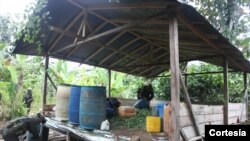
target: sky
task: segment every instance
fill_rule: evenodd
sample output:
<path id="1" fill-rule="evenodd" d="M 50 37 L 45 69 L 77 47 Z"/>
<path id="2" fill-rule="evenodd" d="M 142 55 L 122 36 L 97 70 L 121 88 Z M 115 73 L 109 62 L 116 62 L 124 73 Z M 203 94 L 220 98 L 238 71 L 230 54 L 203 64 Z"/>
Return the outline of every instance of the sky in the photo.
<path id="1" fill-rule="evenodd" d="M 1 16 L 3 14 L 10 14 L 12 15 L 17 14 L 21 14 L 21 15 L 23 14 L 26 7 L 29 3 L 34 2 L 36 1 L 34 0 L 0 0 L 0 12 Z"/>

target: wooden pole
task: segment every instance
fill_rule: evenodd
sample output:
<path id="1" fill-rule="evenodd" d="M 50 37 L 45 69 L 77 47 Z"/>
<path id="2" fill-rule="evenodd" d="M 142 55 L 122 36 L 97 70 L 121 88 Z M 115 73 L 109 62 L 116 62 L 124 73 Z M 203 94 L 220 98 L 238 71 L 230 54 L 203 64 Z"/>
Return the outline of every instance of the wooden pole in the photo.
<path id="1" fill-rule="evenodd" d="M 224 85 L 224 107 L 223 111 L 224 117 L 224 124 L 227 125 L 228 123 L 228 104 L 229 100 L 228 91 L 228 62 L 226 57 L 224 57 L 223 60 L 224 64 L 223 62 L 224 66 L 223 69 Z"/>
<path id="2" fill-rule="evenodd" d="M 169 20 L 169 33 L 170 53 L 170 60 L 171 80 L 171 116 L 170 127 L 169 140 L 172 141 L 179 141 L 180 139 L 180 96 L 179 91 L 180 91 L 179 72 L 179 50 L 178 31 L 178 24 L 176 16 L 176 14 L 172 14 Z"/>
<path id="3" fill-rule="evenodd" d="M 184 79 L 183 81 L 181 72 L 179 72 L 181 85 L 182 89 L 183 89 L 185 102 L 189 113 L 189 115 L 194 126 L 195 131 L 197 135 L 197 136 L 201 136 L 198 125 L 196 122 L 192 107 L 192 106 L 188 92 L 186 87 L 185 84 Z"/>
<path id="4" fill-rule="evenodd" d="M 108 87 L 108 96 L 110 99 L 111 95 L 111 71 L 112 70 L 108 69 L 108 75 L 109 79 L 107 80 L 109 80 Z"/>
<path id="5" fill-rule="evenodd" d="M 46 104 L 47 88 L 47 80 L 48 76 L 47 72 L 49 64 L 49 57 L 46 53 L 45 58 L 45 62 L 44 77 L 44 86 L 43 90 L 42 105 L 42 113 L 44 113 L 44 109 Z"/>
<path id="6" fill-rule="evenodd" d="M 244 72 L 244 83 L 245 95 L 246 93 L 245 97 L 246 111 L 246 120 L 248 120 L 248 95 L 247 90 L 248 92 L 248 87 L 247 74 L 248 73 Z"/>
<path id="7" fill-rule="evenodd" d="M 55 84 L 48 73 L 49 72 L 46 72 L 49 79 L 51 83 L 55 90 L 57 90 L 57 88 Z"/>

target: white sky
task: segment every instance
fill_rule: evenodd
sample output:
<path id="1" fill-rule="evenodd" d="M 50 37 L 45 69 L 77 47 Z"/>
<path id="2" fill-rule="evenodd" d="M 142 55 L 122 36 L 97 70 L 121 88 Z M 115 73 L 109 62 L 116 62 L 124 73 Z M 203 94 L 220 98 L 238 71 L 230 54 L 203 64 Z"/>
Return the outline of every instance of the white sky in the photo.
<path id="1" fill-rule="evenodd" d="M 0 0 L 0 13 L 1 15 L 5 14 L 9 14 L 13 15 L 16 14 L 20 14 L 22 15 L 24 11 L 24 10 L 29 3 L 34 2 L 36 1 L 34 0 Z"/>

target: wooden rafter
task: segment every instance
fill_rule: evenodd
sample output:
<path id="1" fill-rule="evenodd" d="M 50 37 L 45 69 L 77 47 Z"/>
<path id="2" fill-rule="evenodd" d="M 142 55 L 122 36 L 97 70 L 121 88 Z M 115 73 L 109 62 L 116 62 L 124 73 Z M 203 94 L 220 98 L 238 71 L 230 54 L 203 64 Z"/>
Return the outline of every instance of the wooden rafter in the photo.
<path id="1" fill-rule="evenodd" d="M 167 19 L 163 20 L 165 19 L 157 19 L 149 21 L 148 21 L 143 24 L 150 24 L 159 25 L 163 25 L 165 26 L 169 23 Z M 138 19 L 134 19 L 130 18 L 128 19 L 110 19 L 111 22 L 118 23 L 126 24 L 128 23 L 132 23 L 136 21 L 141 21 Z M 192 22 L 192 23 L 197 25 L 202 24 L 204 23 L 202 22 Z"/>
<path id="2" fill-rule="evenodd" d="M 126 28 L 138 25 L 144 23 L 144 22 L 152 20 L 160 17 L 165 14 L 167 13 L 165 12 L 159 12 L 159 13 L 151 15 L 152 16 L 147 17 L 140 21 L 132 23 L 126 24 L 121 26 L 117 26 L 114 28 L 104 32 L 98 34 L 90 37 L 85 38 L 81 37 L 78 37 L 78 35 L 75 35 L 75 37 L 77 37 L 81 39 L 83 40 L 76 43 L 77 44 L 72 44 L 61 48 L 56 51 L 52 52 L 53 53 L 57 53 L 67 49 L 74 48 L 74 47 L 90 41 L 100 38 L 104 36 L 105 36 L 115 33 L 119 32 L 126 29 Z M 68 31 L 66 31 L 63 32 L 66 33 L 69 35 L 71 35 L 66 32 Z"/>
<path id="3" fill-rule="evenodd" d="M 136 41 L 140 39 L 139 38 L 135 38 L 125 44 L 121 47 L 118 49 L 121 51 L 125 48 L 127 47 Z M 114 52 L 110 54 L 109 55 L 102 59 L 103 60 L 98 63 L 101 64 L 102 64 L 114 55 L 117 53 L 115 52 Z"/>
<path id="4" fill-rule="evenodd" d="M 168 32 L 169 32 L 167 28 L 167 30 L 163 30 L 160 28 L 151 28 L 136 26 L 137 27 L 132 27 L 127 29 L 127 31 L 136 31 L 146 33 L 153 33 L 158 34 L 156 33 L 166 34 L 166 36 L 168 36 Z M 180 31 L 179 35 L 183 37 L 183 36 L 187 36 L 192 37 L 193 35 L 193 33 L 189 31 Z M 211 39 L 218 39 L 218 36 L 217 35 L 205 33 L 205 35 Z"/>
<path id="5" fill-rule="evenodd" d="M 124 67 L 128 67 L 135 63 L 136 62 L 140 60 L 136 59 L 132 61 L 131 62 L 126 64 Z M 144 60 L 144 59 L 149 55 L 145 54 L 140 57 L 137 58 L 139 58 Z M 153 53 L 154 53 L 160 50 L 162 48 L 158 48 L 154 50 Z"/>
<path id="6" fill-rule="evenodd" d="M 167 6 L 171 5 L 175 5 L 176 3 L 177 2 L 173 2 L 169 1 L 170 2 L 161 2 L 155 3 L 157 2 L 152 3 L 148 2 L 132 3 L 105 3 L 97 5 L 90 5 L 86 6 L 86 9 L 91 10 L 114 10 L 118 9 L 116 10 L 125 9 L 134 9 L 132 8 L 136 9 L 143 8 L 143 9 L 148 8 L 167 8 Z M 70 0 L 72 1 L 76 3 L 77 3 L 76 0 Z"/>
<path id="7" fill-rule="evenodd" d="M 84 24 L 84 19 L 81 23 L 81 24 L 77 32 L 77 35 L 80 35 L 81 31 L 82 32 Z M 78 41 L 78 38 L 74 38 L 76 39 L 72 42 L 75 43 Z"/>
<path id="8" fill-rule="evenodd" d="M 223 51 L 211 40 L 201 31 L 193 24 L 191 22 L 188 18 L 186 18 L 184 14 L 181 12 L 183 11 L 177 10 L 178 12 L 178 19 L 190 29 L 196 36 L 200 38 L 206 43 L 210 46 L 215 49 L 222 54 L 223 54 L 226 56 L 228 55 Z M 242 71 L 245 71 L 245 68 L 239 64 L 236 60 L 230 58 L 232 57 L 228 56 L 229 57 L 228 60 L 232 62 L 235 65 L 242 69 Z"/>
<path id="9" fill-rule="evenodd" d="M 125 56 L 121 58 L 112 63 L 109 67 L 110 68 L 111 68 L 120 62 L 127 58 L 127 56 Z M 147 46 L 149 44 L 144 44 L 140 46 L 135 49 L 134 51 L 130 52 L 130 54 L 133 54 L 143 48 Z"/>
<path id="10" fill-rule="evenodd" d="M 131 58 L 134 59 L 138 59 L 143 62 L 144 60 L 137 57 L 137 56 L 130 54 L 127 53 L 119 50 L 111 47 L 109 46 L 103 45 L 105 44 L 100 43 L 100 41 L 95 41 L 97 42 L 93 42 L 98 45 L 102 48 L 105 48 L 117 53 L 121 54 L 126 56 L 126 55 Z M 102 66 L 100 63 L 98 66 Z"/>
<path id="11" fill-rule="evenodd" d="M 89 33 L 90 34 L 86 36 L 89 37 L 95 34 L 95 32 L 96 32 L 103 28 L 107 23 L 108 22 L 104 22 L 102 23 L 96 27 L 94 31 Z M 66 56 L 68 57 L 76 51 L 79 47 L 78 45 L 77 47 L 76 47 L 70 51 L 68 55 Z M 88 25 L 87 21 L 85 24 L 88 26 Z"/>
<path id="12" fill-rule="evenodd" d="M 200 41 L 192 41 L 180 40 L 179 43 L 180 45 L 184 45 L 197 46 L 202 46 L 206 47 L 207 46 L 208 48 L 208 45 L 204 44 L 204 42 Z M 142 36 L 146 39 L 157 41 L 164 42 L 167 44 L 170 43 L 168 41 L 164 41 L 163 39 L 164 37 L 161 38 L 148 36 Z M 169 36 L 165 37 L 165 38 L 169 38 L 167 37 Z"/>
<path id="13" fill-rule="evenodd" d="M 105 45 L 106 46 L 108 46 L 112 43 L 118 38 L 124 34 L 124 32 L 121 32 L 119 33 L 108 41 Z M 99 48 L 93 53 L 85 59 L 86 63 L 88 61 L 100 52 L 105 48 L 99 47 L 101 48 Z"/>
<path id="14" fill-rule="evenodd" d="M 145 41 L 145 42 L 149 42 L 148 43 L 161 48 L 168 51 L 168 49 L 167 48 L 160 45 L 156 43 L 154 43 L 151 41 L 142 37 L 140 34 L 130 31 L 126 31 L 129 33 Z M 96 16 L 96 17 L 100 17 L 99 18 L 108 22 L 116 26 L 117 26 L 119 25 L 110 21 L 106 18 L 102 16 L 101 16 L 98 14 L 92 11 L 90 11 L 88 12 Z"/>
<path id="15" fill-rule="evenodd" d="M 70 29 L 84 14 L 84 10 L 82 10 L 82 11 L 78 13 L 75 17 L 65 28 L 66 31 Z M 63 34 L 60 34 L 55 40 L 53 43 L 49 43 L 49 51 L 48 49 L 49 52 L 53 50 L 55 46 L 60 40 L 63 36 Z"/>
<path id="16" fill-rule="evenodd" d="M 156 62 L 167 55 L 170 55 L 167 53 L 162 53 L 162 54 L 158 56 L 155 58 L 155 62 Z M 152 66 L 146 69 L 142 69 L 144 70 L 139 73 L 142 74 L 146 72 L 147 70 L 152 68 Z M 131 71 L 134 72 L 138 70 L 140 68 L 135 68 L 135 69 Z M 160 62 L 160 64 L 161 64 L 161 63 Z"/>
<path id="17" fill-rule="evenodd" d="M 109 19 L 110 22 L 124 24 L 132 23 L 136 21 L 141 21 L 138 19 Z M 168 20 L 164 20 L 157 19 L 149 21 L 148 21 L 143 24 L 153 24 L 160 25 L 164 25 L 168 24 Z"/>
<path id="18" fill-rule="evenodd" d="M 123 52 L 117 49 L 111 47 L 107 45 L 103 44 L 97 39 L 94 39 L 97 41 L 93 42 L 99 46 L 101 47 L 99 48 L 105 48 L 110 50 L 114 52 L 121 53 L 119 54 L 125 55 L 133 59 L 136 59 L 138 57 L 130 54 L 128 54 Z M 85 59 L 83 60 L 79 61 L 83 63 L 86 62 Z M 93 32 L 93 31 L 90 27 L 91 32 Z M 142 59 L 138 59 L 142 61 L 144 60 Z M 110 41 L 107 43 L 112 43 Z M 97 66 L 101 66 L 103 65 L 99 65 Z M 123 34 L 122 32 L 121 36 Z"/>

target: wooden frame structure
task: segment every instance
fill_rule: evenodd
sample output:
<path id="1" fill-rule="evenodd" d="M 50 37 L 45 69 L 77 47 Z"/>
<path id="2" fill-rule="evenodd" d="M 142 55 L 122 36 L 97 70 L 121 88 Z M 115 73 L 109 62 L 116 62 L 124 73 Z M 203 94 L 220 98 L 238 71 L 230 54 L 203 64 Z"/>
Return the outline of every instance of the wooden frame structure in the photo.
<path id="1" fill-rule="evenodd" d="M 250 62 L 244 58 L 240 51 L 229 42 L 203 17 L 192 7 L 177 1 L 167 0 L 165 1 L 155 0 L 144 2 L 131 1 L 121 2 L 116 1 L 112 2 L 105 0 L 93 0 L 89 1 L 81 0 L 61 0 L 59 4 L 56 0 L 49 0 L 45 10 L 50 12 L 52 19 L 49 23 L 49 27 L 44 29 L 47 35 L 41 52 L 36 45 L 25 42 L 22 38 L 16 42 L 16 46 L 14 53 L 18 54 L 35 55 L 45 56 L 45 60 L 44 93 L 42 102 L 44 107 L 46 103 L 47 83 L 47 78 L 50 78 L 47 72 L 49 65 L 49 57 L 67 60 L 96 66 L 108 69 L 109 79 L 111 81 L 111 70 L 123 72 L 134 75 L 146 77 L 154 77 L 169 69 L 171 70 L 171 103 L 172 107 L 171 118 L 171 129 L 170 140 L 173 141 L 179 140 L 180 136 L 179 106 L 180 100 L 180 84 L 186 93 L 186 102 L 189 106 L 190 111 L 192 114 L 188 93 L 180 74 L 179 62 L 185 62 L 195 60 L 199 60 L 223 67 L 224 81 L 224 96 L 225 100 L 224 111 L 224 123 L 227 124 L 228 112 L 228 69 L 245 72 L 244 79 L 245 89 L 247 89 L 246 73 L 250 72 Z M 109 80 L 109 97 L 111 84 Z M 43 34 L 39 32 L 39 36 Z M 48 25 L 41 25 L 47 27 Z M 222 57 L 227 59 L 221 59 Z"/>

